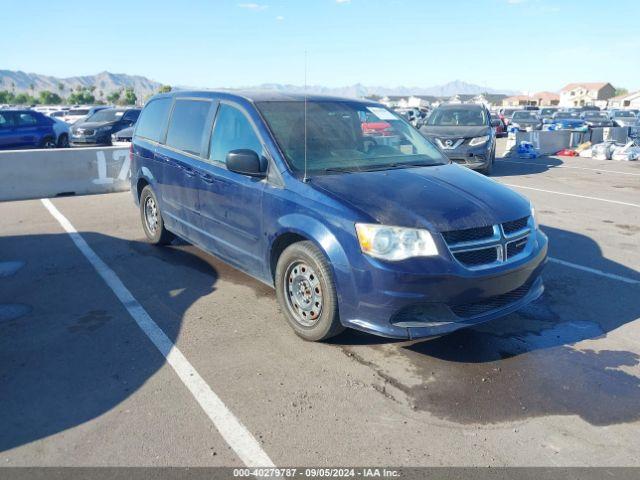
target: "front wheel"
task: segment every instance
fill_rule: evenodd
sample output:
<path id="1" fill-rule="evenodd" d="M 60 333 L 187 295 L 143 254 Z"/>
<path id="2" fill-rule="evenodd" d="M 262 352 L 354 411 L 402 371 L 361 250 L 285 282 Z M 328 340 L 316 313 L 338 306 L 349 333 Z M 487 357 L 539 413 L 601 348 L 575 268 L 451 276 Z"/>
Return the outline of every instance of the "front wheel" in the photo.
<path id="1" fill-rule="evenodd" d="M 490 176 L 492 172 L 493 167 L 495 160 L 495 148 L 494 146 L 490 155 L 489 161 L 486 167 L 479 169 L 479 172 L 487 176 Z"/>
<path id="2" fill-rule="evenodd" d="M 290 245 L 284 250 L 277 262 L 275 278 L 277 298 L 285 314 L 286 319 L 297 335 L 308 341 L 319 341 L 327 339 L 341 333 L 344 329 L 339 320 L 336 288 L 331 267 L 326 257 L 312 242 L 304 241 Z"/>
<path id="3" fill-rule="evenodd" d="M 61 134 L 59 138 L 58 137 L 57 147 L 60 148 L 68 148 L 69 146 L 69 142 L 68 135 L 66 134 Z"/>
<path id="4" fill-rule="evenodd" d="M 150 185 L 146 185 L 142 191 L 140 198 L 140 211 L 143 228 L 146 236 L 150 242 L 155 245 L 164 245 L 168 244 L 174 239 L 174 235 L 165 228 L 164 223 L 157 199 L 157 198 Z"/>
<path id="5" fill-rule="evenodd" d="M 50 137 L 47 137 L 42 140 L 40 147 L 45 149 L 49 149 L 56 148 L 57 145 L 55 139 L 54 139 Z"/>

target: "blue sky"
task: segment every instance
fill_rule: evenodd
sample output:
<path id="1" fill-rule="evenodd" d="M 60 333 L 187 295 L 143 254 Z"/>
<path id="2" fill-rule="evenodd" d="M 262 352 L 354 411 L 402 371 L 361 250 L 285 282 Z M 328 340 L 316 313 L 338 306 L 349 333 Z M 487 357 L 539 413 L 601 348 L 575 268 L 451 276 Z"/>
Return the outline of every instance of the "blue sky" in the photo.
<path id="1" fill-rule="evenodd" d="M 400 0 L 186 0 L 178 1 L 112 0 L 99 2 L 84 0 L 27 0 L 2 2 L 3 45 L 0 51 L 0 67 L 65 77 L 105 71 L 143 75 L 163 83 L 195 87 L 246 86 L 269 82 L 303 84 L 304 50 L 308 51 L 308 83 L 340 87 L 356 83 L 387 86 L 430 86 L 457 79 L 489 87 L 528 91 L 555 90 L 572 81 L 606 81 L 632 90 L 640 87 L 640 0 Z"/>

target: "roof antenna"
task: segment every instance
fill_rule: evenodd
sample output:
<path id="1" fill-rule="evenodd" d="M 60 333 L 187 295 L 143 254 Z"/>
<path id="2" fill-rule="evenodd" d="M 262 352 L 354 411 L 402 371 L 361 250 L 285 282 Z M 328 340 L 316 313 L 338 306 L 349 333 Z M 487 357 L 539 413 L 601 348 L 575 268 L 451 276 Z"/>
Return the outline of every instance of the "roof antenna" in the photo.
<path id="1" fill-rule="evenodd" d="M 305 48 L 304 55 L 304 169 L 303 182 L 306 183 L 310 180 L 307 175 L 307 51 Z"/>

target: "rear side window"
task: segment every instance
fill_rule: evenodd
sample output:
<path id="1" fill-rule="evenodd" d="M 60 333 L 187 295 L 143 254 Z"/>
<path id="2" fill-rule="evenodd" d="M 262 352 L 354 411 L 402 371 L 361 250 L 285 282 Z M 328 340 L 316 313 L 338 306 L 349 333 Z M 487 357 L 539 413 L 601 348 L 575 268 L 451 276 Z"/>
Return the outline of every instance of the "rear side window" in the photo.
<path id="1" fill-rule="evenodd" d="M 18 116 L 18 126 L 34 126 L 38 124 L 38 121 L 35 115 L 28 113 L 20 113 Z"/>
<path id="2" fill-rule="evenodd" d="M 172 98 L 163 98 L 149 102 L 143 110 L 137 123 L 136 135 L 146 138 L 153 141 L 159 142 L 161 138 L 171 104 Z"/>
<path id="3" fill-rule="evenodd" d="M 177 100 L 172 114 L 167 134 L 166 144 L 179 150 L 195 155 L 199 155 L 201 150 L 202 136 L 205 129 L 205 124 L 212 102 L 208 101 L 188 100 Z"/>
<path id="4" fill-rule="evenodd" d="M 232 150 L 241 149 L 249 149 L 254 151 L 260 155 L 262 152 L 262 145 L 247 117 L 239 110 L 229 105 L 221 104 L 216 120 L 210 147 L 210 159 L 218 162 L 225 163 L 227 153 Z"/>

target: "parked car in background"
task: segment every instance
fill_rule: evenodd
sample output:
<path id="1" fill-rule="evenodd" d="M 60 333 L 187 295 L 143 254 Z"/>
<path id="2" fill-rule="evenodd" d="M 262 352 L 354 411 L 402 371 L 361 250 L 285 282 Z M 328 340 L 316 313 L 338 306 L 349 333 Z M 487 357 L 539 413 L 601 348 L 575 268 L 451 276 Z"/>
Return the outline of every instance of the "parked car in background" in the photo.
<path id="1" fill-rule="evenodd" d="M 43 114 L 32 110 L 23 109 L 21 110 L 0 110 L 0 150 L 34 148 L 53 148 L 57 147 L 56 140 L 57 137 L 53 127 L 54 120 Z"/>
<path id="2" fill-rule="evenodd" d="M 113 133 L 135 125 L 141 110 L 138 108 L 111 108 L 98 111 L 84 120 L 74 124 L 71 129 L 71 133 L 70 142 L 72 146 L 105 145 L 111 145 L 111 136 Z"/>
<path id="3" fill-rule="evenodd" d="M 168 244 L 176 235 L 222 259 L 229 264 L 273 287 L 286 321 L 299 336 L 312 342 L 327 339 L 349 327 L 383 336 L 403 339 L 436 336 L 506 315 L 537 299 L 543 292 L 541 273 L 547 257 L 547 238 L 538 228 L 531 202 L 517 192 L 448 161 L 434 145 L 402 119 L 379 103 L 313 95 L 179 91 L 154 97 L 147 103 L 138 123 L 131 147 L 131 189 L 147 239 L 156 245 Z M 364 137 L 361 124 L 366 113 L 392 125 L 394 136 Z M 486 110 L 458 111 L 458 124 L 478 120 L 485 132 L 491 131 Z"/>
<path id="4" fill-rule="evenodd" d="M 577 112 L 567 111 L 559 111 L 553 115 L 551 123 L 554 125 L 555 129 L 581 129 L 586 127 L 586 123 L 580 116 Z"/>
<path id="5" fill-rule="evenodd" d="M 586 111 L 579 116 L 585 122 L 587 126 L 591 128 L 600 127 L 610 127 L 614 126 L 612 121 L 609 117 L 606 112 L 596 111 Z"/>
<path id="6" fill-rule="evenodd" d="M 511 118 L 510 125 L 511 128 L 516 128 L 520 131 L 525 131 L 540 130 L 542 127 L 542 121 L 538 115 L 536 111 L 526 110 L 514 112 Z"/>
<path id="7" fill-rule="evenodd" d="M 636 121 L 636 117 L 632 111 L 626 110 L 610 110 L 609 116 L 614 125 L 620 127 L 627 127 L 635 125 Z"/>
<path id="8" fill-rule="evenodd" d="M 545 122 L 546 124 L 545 120 L 551 120 L 554 113 L 558 112 L 559 111 L 559 107 L 544 107 L 540 109 L 539 114 L 540 118 L 544 124 Z"/>
<path id="9" fill-rule="evenodd" d="M 502 112 L 503 118 L 502 118 L 505 125 L 508 127 L 510 123 L 512 117 L 514 113 L 518 111 L 522 111 L 522 109 L 518 108 L 504 108 Z"/>
<path id="10" fill-rule="evenodd" d="M 56 136 L 56 146 L 59 148 L 66 148 L 70 146 L 70 125 L 58 118 L 54 117 L 50 117 L 53 121 L 53 125 L 54 132 Z"/>
<path id="11" fill-rule="evenodd" d="M 129 143 L 132 141 L 133 134 L 134 132 L 135 126 L 131 126 L 133 127 L 128 127 L 115 133 L 111 137 L 111 141 L 112 145 L 118 144 Z"/>
<path id="12" fill-rule="evenodd" d="M 501 116 L 496 112 L 494 113 L 490 113 L 490 117 L 492 121 L 492 126 L 497 139 L 507 134 L 507 128 Z"/>
<path id="13" fill-rule="evenodd" d="M 73 124 L 77 122 L 82 121 L 97 112 L 112 107 L 106 106 L 85 106 L 81 107 L 76 107 L 71 109 L 67 111 L 67 114 L 63 118 L 64 121 L 70 124 Z"/>
<path id="14" fill-rule="evenodd" d="M 497 119 L 492 122 L 489 112 L 483 105 L 471 104 L 443 104 L 433 110 L 426 123 L 419 131 L 432 141 L 454 162 L 479 171 L 485 174 L 490 174 L 495 160 L 496 137 L 493 128 L 499 124 Z"/>

